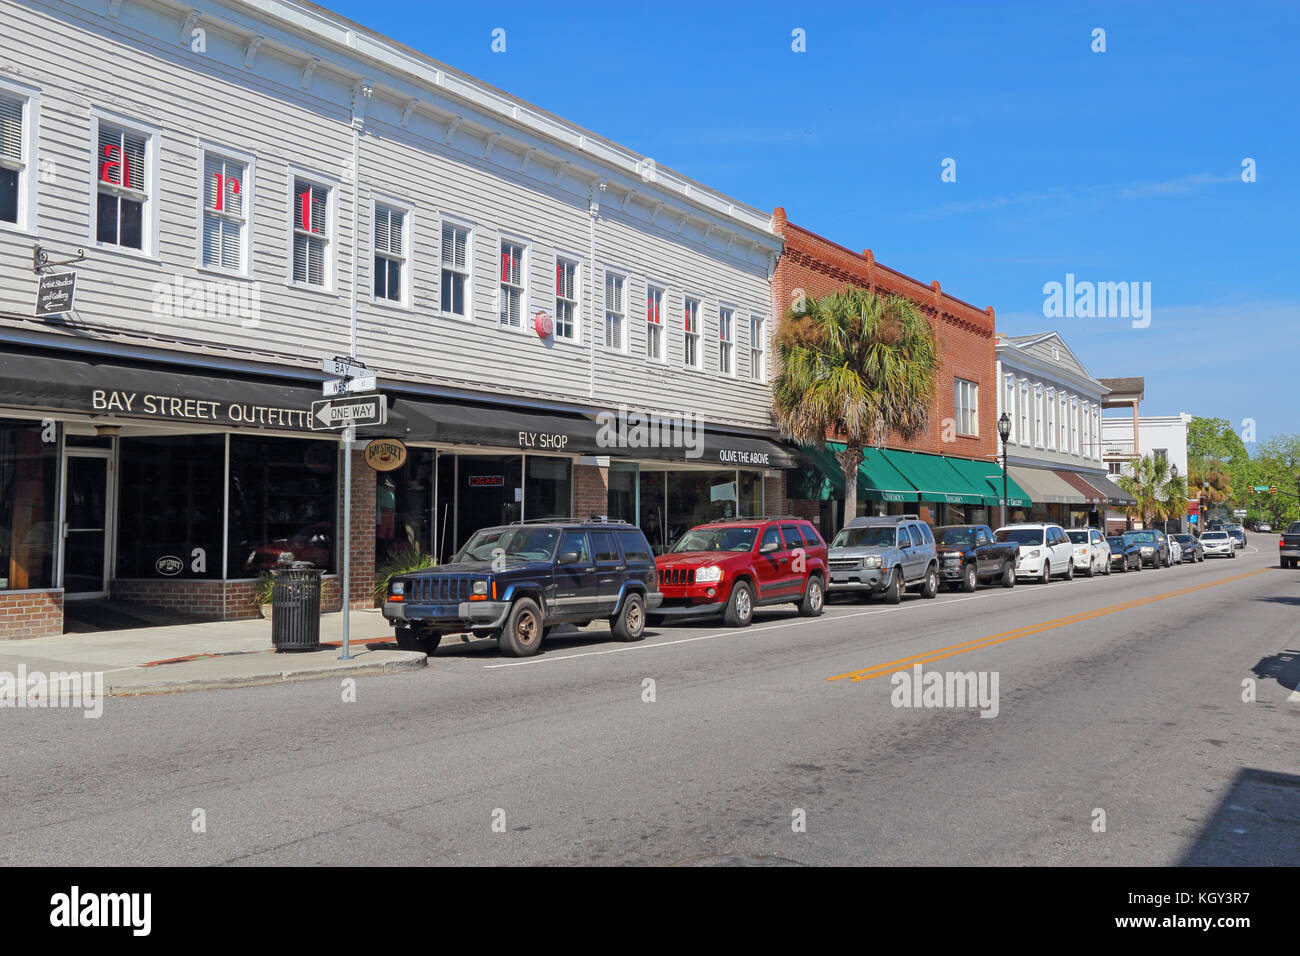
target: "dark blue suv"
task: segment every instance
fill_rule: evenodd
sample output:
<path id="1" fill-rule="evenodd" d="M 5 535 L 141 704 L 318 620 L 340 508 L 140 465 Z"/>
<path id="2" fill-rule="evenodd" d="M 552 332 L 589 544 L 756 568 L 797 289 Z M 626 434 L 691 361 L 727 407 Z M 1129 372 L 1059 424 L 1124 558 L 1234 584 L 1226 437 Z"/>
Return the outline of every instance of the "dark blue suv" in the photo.
<path id="1" fill-rule="evenodd" d="M 642 639 L 647 613 L 661 604 L 653 552 L 640 529 L 625 522 L 549 520 L 486 528 L 475 533 L 446 566 L 394 577 L 383 605 L 383 615 L 394 625 L 398 647 L 433 654 L 444 634 L 471 632 L 477 636 L 498 638 L 503 652 L 514 657 L 536 654 L 550 629 L 561 622 L 583 626 L 598 618 L 608 618 L 614 637 L 628 642 Z"/>

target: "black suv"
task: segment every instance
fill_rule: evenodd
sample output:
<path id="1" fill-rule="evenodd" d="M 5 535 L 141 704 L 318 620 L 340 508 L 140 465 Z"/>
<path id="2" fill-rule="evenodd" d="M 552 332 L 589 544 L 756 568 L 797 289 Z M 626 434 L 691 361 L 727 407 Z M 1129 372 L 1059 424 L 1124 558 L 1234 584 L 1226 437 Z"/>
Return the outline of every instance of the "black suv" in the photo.
<path id="1" fill-rule="evenodd" d="M 647 613 L 661 604 L 653 553 L 640 528 L 621 522 L 548 520 L 487 528 L 476 532 L 447 565 L 399 576 L 391 580 L 382 611 L 395 627 L 397 644 L 404 649 L 434 653 L 443 634 L 471 632 L 477 636 L 498 638 L 503 652 L 514 657 L 535 654 L 552 626 L 568 622 L 582 627 L 598 617 L 608 617 L 614 637 L 631 642 L 642 638 Z"/>

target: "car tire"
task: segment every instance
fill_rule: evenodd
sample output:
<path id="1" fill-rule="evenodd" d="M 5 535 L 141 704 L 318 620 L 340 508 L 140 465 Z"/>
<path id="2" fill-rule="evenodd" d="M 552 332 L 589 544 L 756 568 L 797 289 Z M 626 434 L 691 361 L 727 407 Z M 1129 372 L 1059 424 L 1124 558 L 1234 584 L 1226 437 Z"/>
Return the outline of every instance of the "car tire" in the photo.
<path id="1" fill-rule="evenodd" d="M 977 589 L 978 583 L 978 578 L 974 564 L 968 564 L 964 567 L 961 585 L 961 590 L 967 593 L 973 592 Z"/>
<path id="2" fill-rule="evenodd" d="M 937 597 L 939 588 L 938 575 L 935 567 L 932 564 L 927 570 L 920 591 L 922 597 L 926 599 L 932 599 Z"/>
<path id="3" fill-rule="evenodd" d="M 441 634 L 435 631 L 419 628 L 398 628 L 395 633 L 396 642 L 400 650 L 416 652 L 423 652 L 431 657 L 436 651 L 441 641 Z"/>
<path id="4" fill-rule="evenodd" d="M 1090 578 L 1094 577 L 1096 573 L 1095 562 L 1090 559 L 1088 565 L 1085 575 Z"/>
<path id="5" fill-rule="evenodd" d="M 500 650 L 509 657 L 524 657 L 531 656 L 537 653 L 541 646 L 544 630 L 542 613 L 538 603 L 530 598 L 519 598 L 512 607 L 507 616 L 499 637 Z"/>
<path id="6" fill-rule="evenodd" d="M 901 602 L 903 586 L 902 568 L 895 568 L 892 573 L 890 583 L 884 591 L 884 598 L 886 603 L 896 605 Z"/>
<path id="7" fill-rule="evenodd" d="M 1072 557 L 1067 564 L 1067 570 L 1063 580 L 1068 581 L 1072 581 L 1075 575 L 1075 569 Z"/>
<path id="8" fill-rule="evenodd" d="M 1050 567 L 1050 562 L 1045 560 L 1040 574 L 1038 580 L 1040 584 L 1047 584 L 1051 582 Z"/>
<path id="9" fill-rule="evenodd" d="M 1016 583 L 1015 563 L 1009 559 L 1005 564 L 1001 579 L 1002 588 L 1013 588 Z"/>
<path id="10" fill-rule="evenodd" d="M 821 578 L 815 574 L 809 576 L 803 599 L 797 605 L 801 616 L 808 617 L 817 617 L 823 613 L 825 604 L 825 590 Z"/>
<path id="11" fill-rule="evenodd" d="M 729 627 L 748 627 L 752 621 L 754 605 L 752 588 L 746 581 L 740 580 L 734 585 L 723 615 L 723 623 Z"/>
<path id="12" fill-rule="evenodd" d="M 1230 552 L 1230 556 L 1233 560 L 1237 557 L 1235 548 Z"/>
<path id="13" fill-rule="evenodd" d="M 1127 558 L 1123 558 L 1121 562 L 1121 573 L 1125 573 L 1129 570 L 1128 566 L 1128 562 Z"/>
<path id="14" fill-rule="evenodd" d="M 618 614 L 611 618 L 611 632 L 617 640 L 628 642 L 640 641 L 643 637 L 646 622 L 644 598 L 637 592 L 629 592 L 625 598 Z"/>
<path id="15" fill-rule="evenodd" d="M 1112 562 L 1108 554 L 1103 572 L 1104 575 L 1109 576 L 1112 572 Z"/>

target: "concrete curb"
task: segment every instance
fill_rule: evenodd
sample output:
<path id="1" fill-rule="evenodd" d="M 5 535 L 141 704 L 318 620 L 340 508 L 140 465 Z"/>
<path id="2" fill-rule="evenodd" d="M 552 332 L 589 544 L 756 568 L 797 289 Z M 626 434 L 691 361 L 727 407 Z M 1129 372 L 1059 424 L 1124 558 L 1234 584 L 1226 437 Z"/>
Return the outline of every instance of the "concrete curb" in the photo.
<path id="1" fill-rule="evenodd" d="M 197 690 L 246 687 L 334 677 L 346 677 L 390 673 L 419 669 L 427 665 L 427 656 L 421 652 L 393 651 L 385 652 L 382 660 L 374 661 L 359 659 L 350 663 L 341 663 L 334 659 L 328 664 L 242 675 L 206 675 L 180 679 L 162 679 L 139 683 L 121 684 L 106 684 L 104 694 L 108 697 L 139 696 Z"/>

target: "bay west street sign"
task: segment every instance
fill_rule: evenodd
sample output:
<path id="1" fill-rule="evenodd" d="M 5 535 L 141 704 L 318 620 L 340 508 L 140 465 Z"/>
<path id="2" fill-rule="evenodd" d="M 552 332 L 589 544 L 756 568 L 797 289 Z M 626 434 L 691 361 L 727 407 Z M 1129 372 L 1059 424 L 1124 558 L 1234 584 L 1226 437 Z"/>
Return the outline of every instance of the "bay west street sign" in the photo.
<path id="1" fill-rule="evenodd" d="M 323 383 L 323 395 L 328 396 L 375 391 L 377 387 L 377 376 L 373 373 L 360 377 L 329 380 Z"/>
<path id="2" fill-rule="evenodd" d="M 378 394 L 346 398 L 330 398 L 312 403 L 312 413 L 310 419 L 310 429 L 315 430 L 331 430 L 355 426 L 384 425 L 387 421 L 387 405 L 385 396 Z"/>

